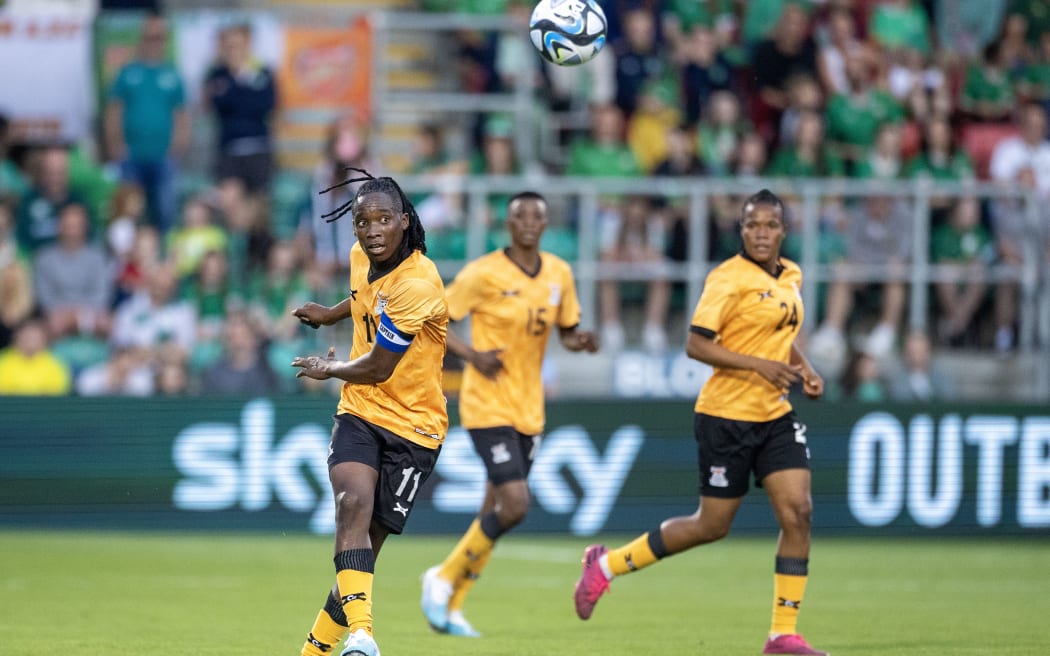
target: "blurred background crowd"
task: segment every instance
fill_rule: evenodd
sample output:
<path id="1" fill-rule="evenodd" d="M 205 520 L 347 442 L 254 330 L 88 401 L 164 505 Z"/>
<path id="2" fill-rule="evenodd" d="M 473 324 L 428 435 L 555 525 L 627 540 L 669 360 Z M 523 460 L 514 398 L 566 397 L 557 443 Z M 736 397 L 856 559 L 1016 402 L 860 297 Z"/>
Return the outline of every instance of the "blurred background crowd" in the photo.
<path id="1" fill-rule="evenodd" d="M 289 314 L 305 300 L 334 304 L 345 294 L 347 254 L 354 239 L 350 221 L 326 223 L 319 216 L 344 202 L 354 187 L 319 196 L 355 165 L 377 174 L 428 176 L 445 181 L 472 176 L 690 177 L 774 180 L 820 179 L 994 181 L 1032 191 L 1044 206 L 1050 194 L 1050 3 L 1039 0 L 604 0 L 609 43 L 597 59 L 575 70 L 521 63 L 537 56 L 524 39 L 529 0 L 421 0 L 392 4 L 387 22 L 396 25 L 398 12 L 504 17 L 519 30 L 454 29 L 442 33 L 437 62 L 461 94 L 496 94 L 525 86 L 551 143 L 522 154 L 520 116 L 507 112 L 469 111 L 466 122 L 418 121 L 398 153 L 376 153 L 374 119 L 384 108 L 327 113 L 321 145 L 304 166 L 278 153 L 276 130 L 284 108 L 283 78 L 258 53 L 260 35 L 249 21 L 220 21 L 203 79 L 190 81 L 172 61 L 171 3 L 103 2 L 99 14 L 132 11 L 135 41 L 119 64 L 99 76 L 98 111 L 85 138 L 65 140 L 0 115 L 0 394 L 154 395 L 302 393 L 322 388 L 294 381 L 290 357 L 328 347 Z M 924 400 L 953 399 L 953 381 L 935 368 L 934 354 L 968 350 L 1012 356 L 1017 347 L 1019 297 L 1016 279 L 987 275 L 993 267 L 1017 265 L 1032 251 L 1045 267 L 1050 256 L 1046 230 L 1033 230 L 1020 202 L 959 193 L 930 200 L 929 262 L 958 265 L 958 278 L 932 285 L 928 331 L 909 330 L 906 280 L 854 281 L 847 276 L 823 286 L 807 320 L 807 345 L 828 369 L 838 398 Z M 640 267 L 688 259 L 689 225 L 684 204 L 658 194 L 603 195 L 592 218 L 560 205 L 544 245 L 564 258 L 577 259 L 580 221 L 595 221 L 597 260 Z M 828 192 L 819 209 L 820 262 L 906 268 L 915 246 L 909 201 L 893 194 L 852 197 Z M 596 318 L 607 356 L 632 348 L 657 357 L 674 349 L 695 299 L 684 299 L 678 285 L 655 274 L 634 283 L 612 278 L 598 283 Z M 471 238 L 461 186 L 412 192 L 426 230 L 433 259 L 462 262 Z M 718 262 L 738 250 L 739 195 L 725 193 L 707 203 L 707 262 Z M 501 246 L 506 195 L 491 194 L 486 214 L 486 249 Z M 798 258 L 802 240 L 793 223 L 785 255 Z M 302 74 L 331 62 L 306 61 Z M 4 91 L 4 95 L 35 93 L 31 87 Z"/>

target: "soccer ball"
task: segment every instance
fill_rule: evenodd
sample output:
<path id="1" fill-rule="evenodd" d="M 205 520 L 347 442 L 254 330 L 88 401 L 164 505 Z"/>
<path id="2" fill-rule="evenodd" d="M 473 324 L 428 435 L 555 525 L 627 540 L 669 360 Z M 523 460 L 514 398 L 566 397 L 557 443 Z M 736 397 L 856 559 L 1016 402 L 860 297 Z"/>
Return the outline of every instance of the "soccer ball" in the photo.
<path id="1" fill-rule="evenodd" d="M 604 46 L 606 39 L 607 22 L 603 11 L 595 0 L 539 0 L 532 13 L 530 20 L 530 37 L 533 44 L 545 59 L 555 64 L 566 66 L 575 66 L 591 60 Z"/>

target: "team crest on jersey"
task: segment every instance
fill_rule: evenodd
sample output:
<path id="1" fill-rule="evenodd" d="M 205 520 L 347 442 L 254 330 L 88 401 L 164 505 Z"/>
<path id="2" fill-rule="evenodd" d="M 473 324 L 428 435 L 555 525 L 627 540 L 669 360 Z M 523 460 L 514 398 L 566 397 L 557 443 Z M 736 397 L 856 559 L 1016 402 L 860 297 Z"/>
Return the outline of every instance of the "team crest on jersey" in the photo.
<path id="1" fill-rule="evenodd" d="M 560 303 L 561 293 L 561 289 L 560 285 L 556 284 L 550 284 L 550 296 L 549 305 L 554 306 L 558 306 Z"/>
<path id="2" fill-rule="evenodd" d="M 723 466 L 710 466 L 710 475 L 709 484 L 714 487 L 728 487 L 729 483 L 726 477 L 726 472 L 727 468 Z"/>
<path id="3" fill-rule="evenodd" d="M 378 315 L 383 313 L 387 305 L 389 299 L 387 295 L 380 291 L 377 295 L 376 304 L 374 310 L 374 314 Z"/>
<path id="4" fill-rule="evenodd" d="M 767 291 L 759 291 L 758 293 L 760 298 L 759 299 L 760 301 L 772 297 L 772 290 L 770 289 L 765 290 Z"/>

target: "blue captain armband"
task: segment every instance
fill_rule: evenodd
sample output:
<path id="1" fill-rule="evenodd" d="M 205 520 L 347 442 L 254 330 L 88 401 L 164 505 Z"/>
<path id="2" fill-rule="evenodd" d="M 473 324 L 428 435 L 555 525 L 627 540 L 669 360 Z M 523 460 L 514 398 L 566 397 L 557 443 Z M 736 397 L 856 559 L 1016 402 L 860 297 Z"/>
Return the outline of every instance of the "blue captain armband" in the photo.
<path id="1" fill-rule="evenodd" d="M 396 328 L 385 312 L 381 314 L 376 336 L 376 343 L 389 351 L 396 353 L 404 353 L 409 347 L 415 335 L 406 334 L 400 331 Z"/>

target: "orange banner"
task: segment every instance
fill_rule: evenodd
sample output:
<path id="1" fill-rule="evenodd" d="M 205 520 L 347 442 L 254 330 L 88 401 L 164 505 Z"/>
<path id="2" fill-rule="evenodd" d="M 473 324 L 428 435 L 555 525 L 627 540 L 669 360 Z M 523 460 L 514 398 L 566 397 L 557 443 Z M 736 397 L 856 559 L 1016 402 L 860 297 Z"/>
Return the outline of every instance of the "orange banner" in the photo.
<path id="1" fill-rule="evenodd" d="M 370 115 L 371 95 L 372 31 L 367 19 L 363 16 L 354 19 L 347 28 L 321 28 L 289 27 L 286 32 L 285 55 L 278 74 L 281 106 L 285 110 L 312 109 L 338 109 L 355 111 L 364 119 Z"/>

